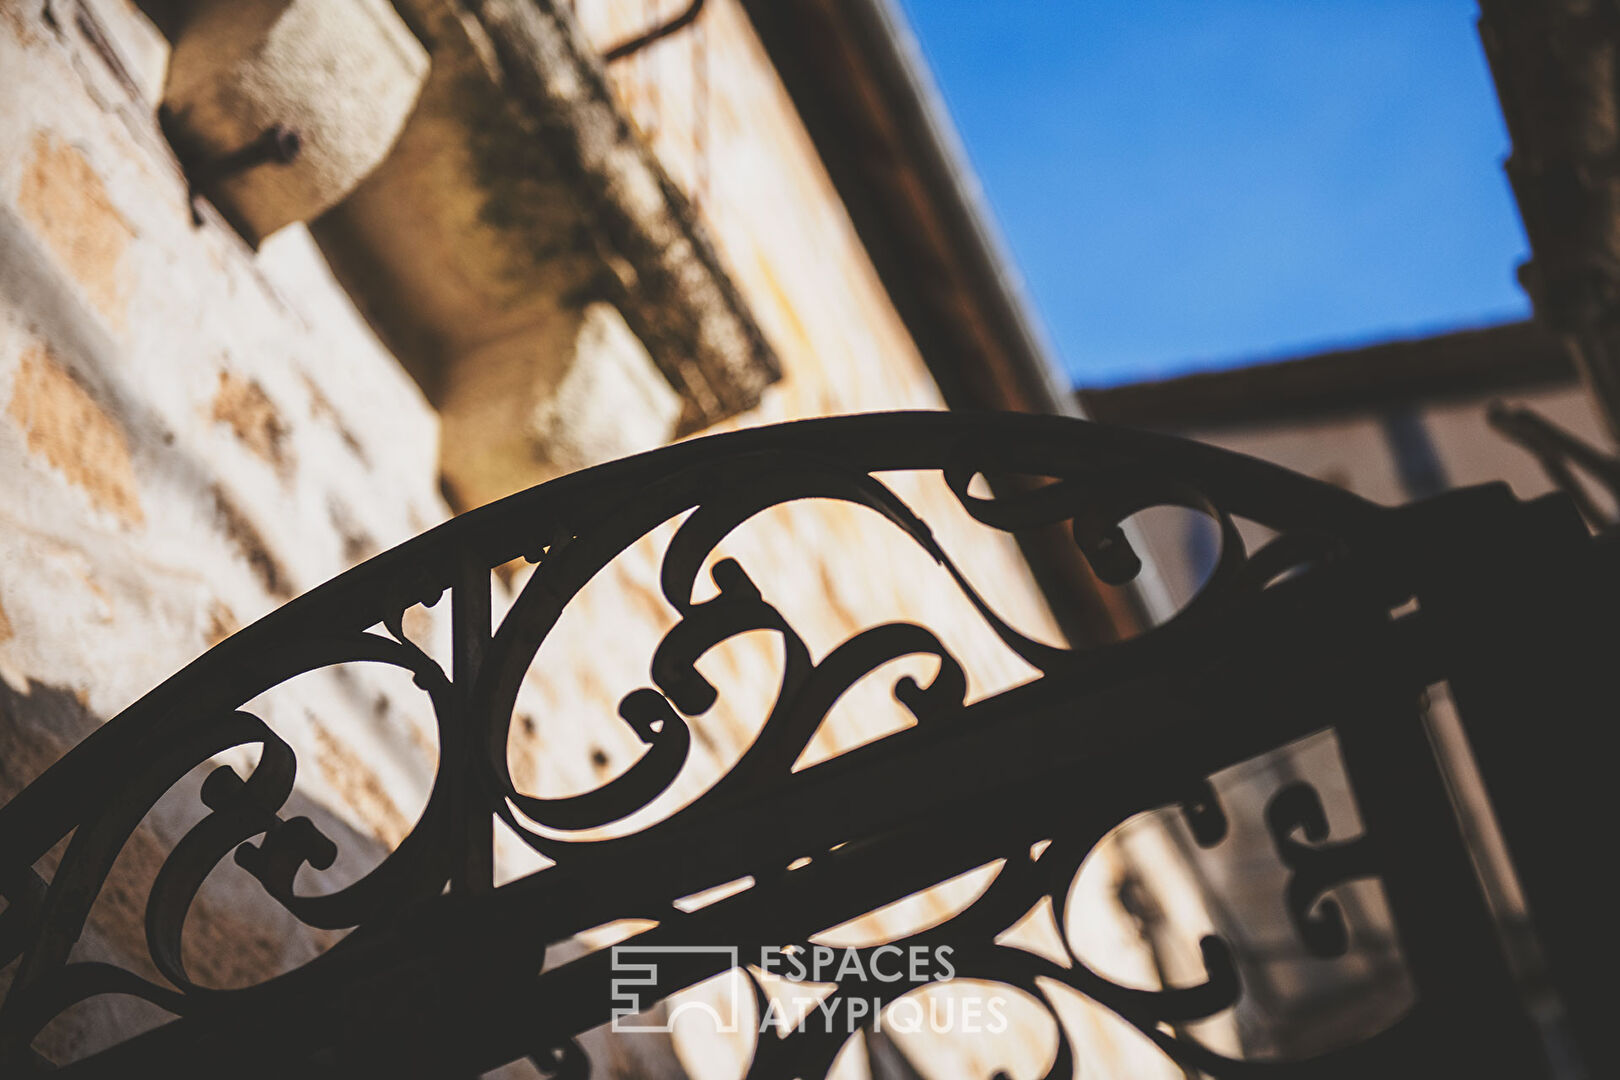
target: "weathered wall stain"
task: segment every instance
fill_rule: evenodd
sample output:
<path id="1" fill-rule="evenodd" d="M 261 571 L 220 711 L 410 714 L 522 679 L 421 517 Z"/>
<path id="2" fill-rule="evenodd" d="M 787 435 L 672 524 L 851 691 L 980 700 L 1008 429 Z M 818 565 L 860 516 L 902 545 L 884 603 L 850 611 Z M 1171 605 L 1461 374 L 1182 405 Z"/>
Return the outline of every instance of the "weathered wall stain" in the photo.
<path id="1" fill-rule="evenodd" d="M 83 153 L 48 131 L 35 132 L 16 204 L 67 271 L 76 279 L 92 303 L 115 328 L 124 326 L 129 291 L 122 264 L 123 255 L 136 234 L 109 198 L 106 187 Z"/>
<path id="2" fill-rule="evenodd" d="M 34 44 L 38 36 L 30 18 L 23 13 L 22 4 L 9 3 L 0 3 L 0 20 L 4 21 L 22 46 L 28 46 Z"/>
<path id="3" fill-rule="evenodd" d="M 300 379 L 309 395 L 311 416 L 320 421 L 330 424 L 346 447 L 364 464 L 370 465 L 370 461 L 364 447 L 352 431 L 344 424 L 340 413 L 315 382 L 306 375 L 301 375 Z"/>
<path id="4" fill-rule="evenodd" d="M 287 444 L 290 430 L 271 400 L 257 381 L 222 370 L 219 374 L 219 385 L 211 404 L 211 420 L 227 425 L 243 445 L 253 453 L 282 472 L 286 472 L 292 465 L 292 457 Z"/>
<path id="5" fill-rule="evenodd" d="M 282 564 L 271 554 L 267 541 L 245 512 L 219 485 L 215 483 L 210 492 L 218 522 L 224 534 L 236 547 L 267 593 L 286 600 L 294 594 Z"/>
<path id="6" fill-rule="evenodd" d="M 127 525 L 139 526 L 144 518 L 128 441 L 120 423 L 57 361 L 48 348 L 34 344 L 23 349 L 7 411 L 23 431 L 30 451 L 44 459 L 71 483 L 83 490 L 98 507 L 112 514 Z"/>
<path id="7" fill-rule="evenodd" d="M 216 598 L 210 605 L 205 633 L 205 640 L 210 648 L 240 629 L 240 622 L 229 606 Z"/>
<path id="8" fill-rule="evenodd" d="M 325 779 L 355 811 L 360 820 L 371 829 L 376 838 L 393 848 L 409 832 L 413 823 L 399 808 L 375 773 L 342 741 L 318 723 L 311 723 L 318 745 L 317 762 Z"/>
<path id="9" fill-rule="evenodd" d="M 327 502 L 328 513 L 331 523 L 341 542 L 341 553 L 346 564 L 355 565 L 379 553 L 383 549 L 376 539 L 355 516 L 342 500 L 332 496 Z"/>

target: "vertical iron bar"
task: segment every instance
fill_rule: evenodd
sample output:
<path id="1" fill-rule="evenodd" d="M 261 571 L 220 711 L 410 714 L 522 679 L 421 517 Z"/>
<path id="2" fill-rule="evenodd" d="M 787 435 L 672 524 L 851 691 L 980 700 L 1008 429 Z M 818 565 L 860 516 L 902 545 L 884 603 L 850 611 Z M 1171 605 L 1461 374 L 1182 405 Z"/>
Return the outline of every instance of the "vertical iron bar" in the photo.
<path id="1" fill-rule="evenodd" d="M 454 820 L 460 831 L 457 841 L 461 856 L 453 863 L 451 886 L 457 892 L 483 892 L 493 888 L 493 814 L 476 757 L 484 743 L 476 737 L 478 718 L 472 715 L 475 688 L 491 635 L 491 576 L 487 568 L 473 559 L 460 564 L 452 591 L 453 676 L 457 714 L 455 718 L 456 752 L 459 757 Z"/>
<path id="2" fill-rule="evenodd" d="M 1393 918 L 1395 933 L 1420 1003 L 1434 1024 L 1435 1045 L 1427 1049 L 1424 1064 L 1444 1065 L 1451 1076 L 1546 1076 L 1545 1056 L 1537 1033 L 1527 1016 L 1441 772 L 1428 739 L 1416 693 L 1409 687 L 1393 686 L 1373 698 L 1366 722 L 1338 728 L 1341 751 L 1366 834 L 1376 846 L 1380 878 Z"/>
<path id="3" fill-rule="evenodd" d="M 1527 506 L 1507 508 L 1487 519 L 1477 512 L 1456 523 L 1449 545 L 1435 528 L 1436 550 L 1449 556 L 1418 600 L 1453 654 L 1451 684 L 1461 723 L 1520 883 L 1553 988 L 1566 1010 L 1577 1051 L 1592 1076 L 1620 1076 L 1620 1051 L 1611 1034 L 1620 991 L 1612 969 L 1620 950 L 1608 856 L 1617 824 L 1613 793 L 1613 756 L 1607 752 L 1617 715 L 1614 670 L 1620 637 L 1615 601 L 1620 598 L 1620 570 L 1613 547 L 1594 544 L 1571 504 L 1562 496 L 1551 496 Z"/>

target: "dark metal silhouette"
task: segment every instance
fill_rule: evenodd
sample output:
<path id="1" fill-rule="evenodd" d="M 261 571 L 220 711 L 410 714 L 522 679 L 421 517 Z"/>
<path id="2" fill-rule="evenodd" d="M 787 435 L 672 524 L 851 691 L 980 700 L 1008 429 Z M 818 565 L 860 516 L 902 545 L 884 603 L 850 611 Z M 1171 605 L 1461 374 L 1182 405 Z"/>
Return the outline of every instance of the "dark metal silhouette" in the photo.
<path id="1" fill-rule="evenodd" d="M 1047 1004 L 1050 984 L 1071 987 L 1116 1012 L 1183 1067 L 1216 1076 L 1544 1075 L 1545 1055 L 1501 946 L 1423 723 L 1423 688 L 1449 681 L 1534 915 L 1551 980 L 1594 1075 L 1605 1075 L 1614 931 L 1596 848 L 1614 818 L 1593 728 L 1612 723 L 1615 565 L 1560 495 L 1524 505 L 1496 485 L 1390 510 L 1278 467 L 1191 442 L 1052 417 L 894 413 L 811 421 L 696 440 L 566 477 L 460 517 L 333 580 L 226 640 L 97 731 L 0 810 L 0 964 L 18 961 L 0 1020 L 0 1072 L 43 1067 L 28 1045 L 46 1022 L 87 996 L 132 993 L 175 1013 L 176 1020 L 61 1069 L 63 1077 L 270 1075 L 470 1075 L 525 1055 L 556 1075 L 586 1075 L 576 1036 L 610 1019 L 610 957 L 601 950 L 541 972 L 549 947 L 621 917 L 656 921 L 637 943 L 782 947 L 978 866 L 1006 860 L 990 887 L 959 915 L 900 944 L 952 945 L 957 976 L 995 981 Z M 1324 728 L 1336 733 L 1365 834 L 1329 842 L 1320 797 L 1303 783 L 1276 794 L 1265 820 L 1292 878 L 1280 903 L 1313 955 L 1343 953 L 1349 931 L 1332 891 L 1353 878 L 1381 883 L 1417 1002 L 1392 1028 L 1303 1062 L 1231 1061 L 1184 1034 L 1184 1024 L 1228 1010 L 1243 994 L 1229 948 L 1206 938 L 1203 983 L 1154 991 L 1116 985 L 1070 954 L 1064 964 L 995 941 L 1043 898 L 1063 925 L 1072 879 L 1097 840 L 1135 812 L 1180 805 L 1200 846 L 1219 845 L 1230 823 L 1207 776 Z M 929 628 L 898 622 L 861 631 L 818 661 L 738 561 L 714 563 L 712 599 L 692 598 L 709 555 L 733 528 L 771 506 L 813 497 L 870 508 L 929 553 L 1006 645 L 1041 674 L 1035 681 L 968 705 L 964 669 Z M 881 476 L 895 470 L 938 470 L 974 519 L 1005 532 L 1065 522 L 1102 579 L 1127 581 L 1140 565 L 1119 525 L 1145 507 L 1178 506 L 1211 516 L 1223 540 L 1211 580 L 1173 620 L 1129 640 L 1080 652 L 1037 642 L 1004 621 Z M 336 846 L 307 819 L 281 817 L 297 769 L 292 750 L 242 704 L 305 671 L 362 660 L 408 670 L 435 708 L 441 745 L 437 779 L 417 826 L 369 876 L 326 896 L 296 892 L 296 872 L 332 865 Z M 616 554 L 685 513 L 662 558 L 661 591 L 679 619 L 651 657 L 650 684 L 623 697 L 617 712 L 648 746 L 628 771 L 583 796 L 544 799 L 521 791 L 507 770 L 507 734 L 521 678 L 567 604 Z M 179 952 L 186 912 L 207 873 L 229 856 L 306 925 L 354 931 L 315 961 L 249 989 L 220 991 L 193 984 Z M 166 983 L 69 955 L 116 855 L 157 798 L 217 752 L 250 743 L 263 749 L 250 776 L 216 767 L 201 788 L 209 813 L 171 851 L 145 905 L 151 961 Z M 731 770 L 686 807 L 639 831 L 603 841 L 568 835 L 626 818 L 663 792 L 685 765 L 693 726 L 722 693 L 695 666 L 718 643 L 760 629 L 781 639 L 782 685 L 757 739 Z M 796 773 L 791 768 L 840 694 L 890 660 L 915 654 L 939 661 L 935 677 L 893 686 L 916 725 Z M 822 1076 L 846 1036 L 815 1031 L 759 1037 L 750 1077 Z M 446 672 L 403 632 L 402 612 L 450 593 L 456 651 Z M 555 865 L 496 889 L 491 882 L 491 831 L 497 818 Z M 538 564 L 504 619 L 491 626 L 489 572 L 519 556 Z M 666 995 L 724 970 L 711 953 L 660 966 L 656 991 Z M 978 498 L 969 487 L 976 476 L 1050 479 L 1014 498 Z M 753 887 L 689 913 L 673 901 L 747 876 Z M 1245 551 L 1236 518 L 1276 532 L 1259 551 Z M 1050 1077 L 1068 1077 L 1075 1056 L 1061 1028 Z M 33 867 L 72 834 L 49 882 Z"/>
<path id="2" fill-rule="evenodd" d="M 247 143 L 227 153 L 209 156 L 198 149 L 193 138 L 186 135 L 166 105 L 159 108 L 159 120 L 187 178 L 188 198 L 193 225 L 199 226 L 204 223 L 199 202 L 206 198 L 211 200 L 217 196 L 220 184 L 266 165 L 290 165 L 298 159 L 303 149 L 302 136 L 295 130 L 279 123 L 273 124 Z M 234 223 L 240 233 L 249 231 Z"/>
<path id="3" fill-rule="evenodd" d="M 1620 459 L 1594 446 L 1527 407 L 1498 402 L 1492 402 L 1487 411 L 1487 420 L 1492 428 L 1533 455 L 1549 479 L 1568 496 L 1590 525 L 1597 530 L 1612 530 L 1620 520 Z M 1582 474 L 1603 491 L 1612 506 L 1605 508 L 1594 499 L 1581 479 Z"/>
<path id="4" fill-rule="evenodd" d="M 705 0 L 690 0 L 687 7 L 674 17 L 605 50 L 603 54 L 603 61 L 610 64 L 633 55 L 648 46 L 678 32 L 694 22 L 701 13 Z"/>

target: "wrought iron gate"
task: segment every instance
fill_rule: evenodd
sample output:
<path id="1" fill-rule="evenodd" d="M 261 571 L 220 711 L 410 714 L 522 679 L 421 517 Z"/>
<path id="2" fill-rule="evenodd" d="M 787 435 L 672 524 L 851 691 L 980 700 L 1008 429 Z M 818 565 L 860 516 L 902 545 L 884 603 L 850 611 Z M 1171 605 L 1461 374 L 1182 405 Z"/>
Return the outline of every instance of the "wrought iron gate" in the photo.
<path id="1" fill-rule="evenodd" d="M 575 1036 L 610 1019 L 613 995 L 607 950 L 542 970 L 549 947 L 614 918 L 651 920 L 638 945 L 805 946 L 821 930 L 999 858 L 995 881 L 959 915 L 903 944 L 951 944 L 956 975 L 1000 982 L 1045 1002 L 1048 983 L 1072 987 L 1117 1013 L 1184 1067 L 1217 1076 L 1547 1075 L 1548 1049 L 1507 960 L 1421 713 L 1424 688 L 1448 683 L 1527 898 L 1551 983 L 1591 1075 L 1620 1075 L 1605 1027 L 1612 1015 L 1614 934 L 1601 852 L 1614 816 L 1604 735 L 1616 718 L 1612 681 L 1620 560 L 1587 532 L 1563 496 L 1521 504 L 1502 487 L 1475 488 L 1392 510 L 1258 461 L 1183 441 L 1051 417 L 891 414 L 811 421 L 702 439 L 566 477 L 454 520 L 331 581 L 225 641 L 94 733 L 0 811 L 0 965 L 17 961 L 0 1021 L 0 1061 L 8 1075 L 49 1068 L 29 1047 L 40 1028 L 75 1002 L 100 994 L 136 994 L 175 1014 L 175 1020 L 59 1070 L 72 1077 L 353 1074 L 468 1075 L 523 1056 L 564 1075 L 585 1074 Z M 1206 938 L 1204 983 L 1152 992 L 1113 984 L 1072 955 L 1062 964 L 996 941 L 1043 896 L 1061 913 L 1081 861 L 1110 828 L 1140 810 L 1179 805 L 1201 844 L 1219 844 L 1227 821 L 1207 778 L 1218 770 L 1327 728 L 1335 732 L 1366 832 L 1351 842 L 1326 842 L 1322 805 L 1308 784 L 1278 792 L 1267 821 L 1290 876 L 1285 899 L 1304 949 L 1327 956 L 1346 945 L 1334 888 L 1357 878 L 1381 882 L 1416 999 L 1404 1018 L 1361 1042 L 1299 1062 L 1231 1061 L 1178 1032 L 1178 1025 L 1229 1009 L 1243 993 L 1229 947 Z M 967 705 L 963 668 L 928 627 L 894 623 L 861 632 L 818 661 L 737 561 L 713 564 L 713 598 L 694 600 L 695 583 L 717 544 L 740 523 L 781 502 L 812 498 L 867 506 L 925 549 L 1006 645 L 1041 673 L 1035 681 Z M 1104 580 L 1126 582 L 1140 566 L 1119 523 L 1150 506 L 1179 506 L 1208 515 L 1222 538 L 1217 566 L 1201 593 L 1173 619 L 1132 639 L 1079 652 L 1039 643 L 1004 621 L 881 476 L 897 470 L 938 470 L 977 521 L 1009 532 L 1069 522 L 1081 551 Z M 334 894 L 299 895 L 295 874 L 332 863 L 335 845 L 306 818 L 282 818 L 297 766 L 290 747 L 242 704 L 303 672 L 350 661 L 393 665 L 411 674 L 437 715 L 440 765 L 428 804 L 410 835 L 369 875 Z M 524 794 L 507 770 L 506 741 L 520 679 L 568 603 L 619 551 L 683 514 L 662 558 L 662 595 L 679 617 L 651 658 L 650 685 L 624 697 L 618 712 L 647 745 L 641 760 L 603 787 L 569 799 Z M 255 987 L 221 992 L 193 984 L 180 957 L 185 915 L 206 875 L 233 852 L 235 862 L 304 924 L 353 932 L 314 961 Z M 647 828 L 605 841 L 578 837 L 635 813 L 668 787 L 686 763 L 693 726 L 717 698 L 695 661 L 722 641 L 756 630 L 779 636 L 784 658 L 779 692 L 757 739 L 730 771 L 693 802 Z M 249 743 L 263 748 L 249 776 L 217 766 L 200 789 L 209 812 L 169 853 L 144 908 L 151 961 L 165 983 L 70 954 L 119 851 L 159 796 L 218 753 Z M 936 676 L 894 686 L 916 725 L 806 769 L 792 766 L 840 694 L 890 660 L 913 654 L 938 659 Z M 824 1074 L 844 1037 L 809 1031 L 759 1037 L 750 1077 Z M 401 612 L 450 593 L 455 655 L 447 672 L 404 633 Z M 493 888 L 490 836 L 497 818 L 555 866 Z M 538 564 L 505 618 L 491 626 L 489 571 L 520 556 Z M 716 953 L 693 953 L 658 967 L 655 994 L 669 994 L 723 970 Z M 1030 478 L 1015 495 L 982 499 L 969 489 L 976 476 Z M 742 878 L 752 886 L 693 912 L 673 901 Z M 1276 532 L 1259 551 L 1245 552 L 1238 517 Z M 1073 1055 L 1060 1030 L 1052 1077 L 1067 1077 Z M 66 852 L 48 882 L 36 866 L 66 837 Z"/>

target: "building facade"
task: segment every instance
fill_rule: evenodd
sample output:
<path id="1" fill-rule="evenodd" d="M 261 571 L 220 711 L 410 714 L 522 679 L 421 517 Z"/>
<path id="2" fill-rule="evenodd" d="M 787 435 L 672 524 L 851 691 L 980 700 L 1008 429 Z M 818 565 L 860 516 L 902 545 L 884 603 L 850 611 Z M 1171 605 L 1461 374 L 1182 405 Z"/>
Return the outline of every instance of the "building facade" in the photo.
<path id="1" fill-rule="evenodd" d="M 53 1 L 0 4 L 0 799 L 10 798 L 75 743 L 196 656 L 309 588 L 461 512 L 570 471 L 693 435 L 810 416 L 978 403 L 1053 407 L 1025 328 L 1007 329 L 1008 292 L 987 315 L 938 284 L 981 273 L 996 253 L 943 228 L 930 263 L 891 245 L 875 260 L 848 194 L 780 71 L 780 24 L 770 51 L 738 0 L 711 0 L 691 24 L 639 48 L 619 48 L 674 14 L 636 0 L 405 0 Z M 770 512 L 725 543 L 819 656 L 864 627 L 901 619 L 931 626 L 967 667 L 973 699 L 1030 677 L 927 556 L 867 511 L 813 502 Z M 308 674 L 253 704 L 303 761 L 292 805 L 337 841 L 343 855 L 315 891 L 355 878 L 408 832 L 426 797 L 437 755 L 431 710 L 408 679 L 352 664 Z M 552 798 L 589 790 L 626 769 L 640 751 L 634 732 L 611 716 L 676 616 L 658 592 L 659 550 L 635 545 L 595 580 L 529 672 L 508 753 L 523 788 Z M 1044 642 L 1124 625 L 1131 602 L 1083 581 L 1049 602 L 1080 560 L 1029 552 L 970 521 L 941 479 L 896 485 L 1011 623 Z M 308 960 L 337 936 L 298 925 L 232 867 L 211 878 L 185 929 L 188 971 L 200 985 L 244 986 Z M 136 830 L 75 949 L 150 976 L 141 909 L 157 865 L 200 812 L 195 785 L 170 797 Z M 694 762 L 669 798 L 689 797 L 736 760 L 758 729 L 782 663 L 773 642 L 758 635 L 728 643 L 704 659 L 725 695 L 699 722 Z M 1086 881 L 1102 912 L 1083 929 L 1089 954 L 1115 978 L 1157 986 L 1165 968 L 1117 901 L 1126 865 L 1105 852 Z M 103 995 L 57 1019 L 34 1044 L 47 1061 L 71 1061 L 165 1018 L 141 1000 Z M 746 1046 L 694 1030 L 653 1046 L 609 1043 L 612 1075 L 738 1076 Z M 889 693 L 897 676 L 927 671 L 912 660 L 856 688 L 816 736 L 806 760 L 828 757 L 911 721 Z M 1040 1069 L 1053 1040 L 1040 1013 L 1001 1043 L 902 1048 L 933 1075 Z M 1066 1016 L 1087 1067 L 1135 1077 L 1177 1072 L 1120 1022 L 1077 998 Z M 983 886 L 967 880 L 878 918 L 880 929 L 937 918 Z M 980 327 L 974 348 L 932 355 L 915 330 L 926 312 Z M 447 612 L 416 605 L 405 614 L 411 637 L 447 652 Z M 900 149 L 890 160 L 972 208 L 927 154 Z M 540 869 L 538 858 L 506 836 L 495 844 L 498 881 Z M 497 620 L 530 571 L 518 564 L 490 576 Z M 904 48 L 881 25 L 877 37 L 822 38 L 803 47 Z M 902 1075 L 855 1052 L 845 1075 Z M 877 95 L 870 114 L 910 101 Z M 933 207 L 925 184 L 908 206 Z"/>

